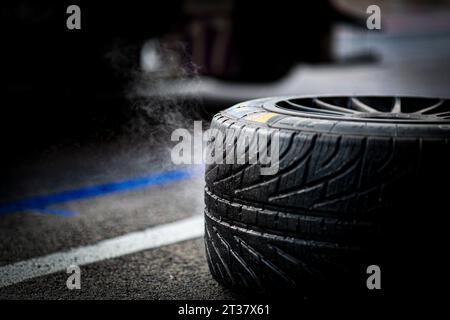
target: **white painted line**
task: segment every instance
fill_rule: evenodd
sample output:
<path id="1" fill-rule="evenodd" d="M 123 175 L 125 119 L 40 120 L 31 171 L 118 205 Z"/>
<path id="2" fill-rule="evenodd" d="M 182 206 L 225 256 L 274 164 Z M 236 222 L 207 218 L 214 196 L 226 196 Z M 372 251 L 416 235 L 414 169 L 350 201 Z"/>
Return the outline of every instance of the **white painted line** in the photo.
<path id="1" fill-rule="evenodd" d="M 37 277 L 46 275 L 61 271 L 65 271 L 70 265 L 74 264 L 80 266 L 145 250 L 176 243 L 182 241 L 200 237 L 204 234 L 203 216 L 195 216 L 193 217 L 139 231 L 102 241 L 96 244 L 72 249 L 68 251 L 55 253 L 46 256 L 34 258 L 16 263 L 0 267 L 0 287 L 4 287 Z"/>

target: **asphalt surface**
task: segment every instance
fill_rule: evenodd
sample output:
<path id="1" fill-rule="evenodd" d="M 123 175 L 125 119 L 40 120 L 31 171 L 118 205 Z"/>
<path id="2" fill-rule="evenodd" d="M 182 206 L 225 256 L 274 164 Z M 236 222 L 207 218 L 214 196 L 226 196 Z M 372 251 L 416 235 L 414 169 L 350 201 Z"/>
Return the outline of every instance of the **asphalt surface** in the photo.
<path id="1" fill-rule="evenodd" d="M 70 211 L 73 215 L 68 217 L 39 211 L 20 211 L 0 216 L 0 267 L 28 259 L 97 243 L 102 240 L 109 239 L 202 214 L 203 204 L 203 180 L 198 167 L 188 168 L 195 173 L 186 179 L 148 187 L 58 204 L 51 207 Z M 26 281 L 0 289 L 0 299 L 69 299 L 76 298 L 99 299 L 227 299 L 234 297 L 213 280 L 207 269 L 202 238 L 191 240 L 88 265 L 81 267 L 82 290 L 68 290 L 66 286 L 67 275 L 64 271 Z M 2 201 L 15 201 L 14 195 L 28 198 L 43 195 L 50 195 L 66 190 L 70 190 L 143 175 L 170 171 L 174 166 L 170 164 L 170 149 L 156 146 L 147 147 L 143 144 L 130 141 L 131 148 L 121 144 L 99 146 L 71 147 L 46 152 L 38 158 L 16 166 L 15 172 L 3 173 L 3 181 L 15 181 L 5 187 Z M 111 155 L 110 150 L 120 150 L 119 154 Z"/>
<path id="2" fill-rule="evenodd" d="M 30 280 L 17 285 L 1 289 L 0 298 L 5 299 L 201 299 L 233 299 L 238 297 L 221 286 L 212 278 L 208 270 L 204 253 L 204 247 L 202 238 L 171 245 L 89 265 L 81 268 L 81 290 L 68 290 L 66 286 L 67 274 L 63 272 Z"/>

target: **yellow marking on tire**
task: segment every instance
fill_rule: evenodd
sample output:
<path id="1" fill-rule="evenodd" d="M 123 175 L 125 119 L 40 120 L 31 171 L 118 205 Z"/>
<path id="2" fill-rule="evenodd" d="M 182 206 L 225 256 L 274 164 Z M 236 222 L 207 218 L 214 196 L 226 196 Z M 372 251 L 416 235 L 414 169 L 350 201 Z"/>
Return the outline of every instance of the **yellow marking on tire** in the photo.
<path id="1" fill-rule="evenodd" d="M 275 113 L 265 112 L 263 113 L 251 114 L 245 117 L 246 121 L 247 120 L 258 122 L 265 123 L 270 119 L 278 115 L 278 114 Z"/>

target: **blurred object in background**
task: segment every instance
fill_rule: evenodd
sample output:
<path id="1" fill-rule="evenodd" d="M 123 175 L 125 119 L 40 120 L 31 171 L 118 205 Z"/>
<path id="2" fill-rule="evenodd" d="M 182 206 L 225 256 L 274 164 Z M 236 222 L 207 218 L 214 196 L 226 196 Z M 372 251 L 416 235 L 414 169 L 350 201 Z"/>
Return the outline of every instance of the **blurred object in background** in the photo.
<path id="1" fill-rule="evenodd" d="M 162 36 L 164 43 L 172 44 L 180 42 L 186 44 L 186 52 L 182 53 L 190 56 L 198 74 L 229 80 L 258 82 L 275 80 L 286 74 L 294 64 L 301 62 L 308 63 L 331 62 L 330 41 L 332 26 L 336 21 L 345 21 L 359 24 L 363 26 L 362 22 L 347 14 L 337 11 L 329 1 L 319 1 L 300 3 L 295 3 L 282 1 L 275 4 L 271 2 L 242 2 L 227 0 L 206 1 L 202 0 L 186 0 L 182 7 L 182 17 L 171 33 Z"/>
<path id="2" fill-rule="evenodd" d="M 330 61 L 330 32 L 333 22 L 342 18 L 328 1 L 305 2 L 295 6 L 290 2 L 249 2 L 225 0 L 208 1 L 192 0 L 172 0 L 155 3 L 138 1 L 115 3 L 105 1 L 77 2 L 81 9 L 81 30 L 66 29 L 67 7 L 73 3 L 68 1 L 40 2 L 22 0 L 1 2 L 1 29 L 6 30 L 3 40 L 1 66 L 5 87 L 1 110 L 0 143 L 17 151 L 24 150 L 22 143 L 31 149 L 40 149 L 43 144 L 70 140 L 90 139 L 94 136 L 106 136 L 119 130 L 126 119 L 132 116 L 127 95 L 135 91 L 135 83 L 145 80 L 150 87 L 161 79 L 181 79 L 202 75 L 224 80 L 260 82 L 273 81 L 282 77 L 298 62 L 314 63 Z M 14 136 L 14 142 L 5 137 Z M 153 41 L 144 45 L 149 38 Z M 142 48 L 149 52 L 141 53 Z"/>
<path id="3" fill-rule="evenodd" d="M 373 1 L 335 0 L 333 1 L 340 10 L 356 15 L 365 16 L 365 10 L 369 4 L 378 4 L 382 10 L 382 32 L 371 32 L 366 29 L 354 28 L 348 25 L 336 24 L 334 34 L 334 55 L 338 61 L 345 61 L 349 56 L 372 52 L 384 64 L 396 65 L 421 64 L 433 64 L 446 63 L 450 56 L 450 1 L 446 0 L 384 1 Z"/>
<path id="4" fill-rule="evenodd" d="M 336 19 L 326 22 L 324 29 L 318 8 L 311 10 L 282 6 L 274 11 L 284 9 L 286 14 L 275 15 L 267 19 L 259 19 L 259 11 L 250 15 L 247 21 L 255 34 L 263 40 L 256 43 L 249 32 L 247 44 L 242 47 L 229 47 L 230 52 L 245 52 L 238 58 L 250 60 L 242 69 L 227 67 L 228 72 L 240 74 L 229 81 L 222 81 L 228 76 L 208 74 L 208 68 L 201 64 L 193 66 L 199 76 L 193 80 L 172 77 L 169 81 L 143 83 L 137 90 L 138 94 L 144 96 L 167 95 L 202 98 L 211 114 L 237 102 L 267 96 L 332 93 L 337 94 L 373 94 L 449 96 L 450 72 L 447 61 L 450 57 L 450 1 L 370 1 L 336 0 L 327 5 L 335 14 Z M 367 8 L 372 3 L 381 7 L 381 31 L 366 28 Z M 310 25 L 305 29 L 316 36 L 309 41 L 304 40 L 305 22 Z M 184 39 L 183 53 L 188 52 L 190 42 Z M 291 15 L 297 15 L 287 22 L 281 20 Z M 274 32 L 279 24 L 284 25 L 284 29 Z M 284 64 L 284 72 L 273 71 L 282 69 L 279 64 Z M 247 76 L 245 70 L 256 70 Z M 320 52 L 316 58 L 311 52 Z M 288 23 L 292 23 L 290 29 L 285 28 Z M 258 78 L 251 81 L 251 74 Z M 313 12 L 310 14 L 301 14 L 301 12 Z M 209 57 L 210 51 L 202 57 Z M 233 66 L 240 65 L 235 60 Z"/>
<path id="5" fill-rule="evenodd" d="M 81 9 L 81 30 L 67 30 L 66 25 L 66 8 L 73 2 L 65 1 L 36 3 L 26 0 L 1 2 L 1 28 L 6 31 L 3 38 L 1 66 L 5 92 L 1 106 L 0 143 L 14 152 L 29 149 L 40 149 L 44 145 L 64 141 L 77 141 L 116 134 L 133 115 L 134 98 L 175 97 L 202 99 L 219 109 L 238 101 L 266 96 L 346 91 L 347 95 L 361 88 L 377 91 L 393 88 L 374 81 L 386 67 L 392 74 L 381 77 L 393 78 L 392 65 L 407 66 L 401 70 L 399 85 L 407 86 L 410 81 L 446 67 L 450 54 L 450 1 L 387 1 L 325 0 L 292 3 L 288 1 L 264 2 L 221 0 L 169 0 L 156 3 L 148 1 L 129 1 L 125 3 L 111 3 L 106 1 L 78 2 Z M 382 32 L 366 30 L 367 8 L 368 4 L 378 4 L 382 10 Z M 432 66 L 429 73 L 421 69 L 404 76 L 403 71 Z M 357 78 L 353 77 L 357 65 L 367 67 L 356 71 Z M 448 83 L 439 74 L 439 85 Z"/>

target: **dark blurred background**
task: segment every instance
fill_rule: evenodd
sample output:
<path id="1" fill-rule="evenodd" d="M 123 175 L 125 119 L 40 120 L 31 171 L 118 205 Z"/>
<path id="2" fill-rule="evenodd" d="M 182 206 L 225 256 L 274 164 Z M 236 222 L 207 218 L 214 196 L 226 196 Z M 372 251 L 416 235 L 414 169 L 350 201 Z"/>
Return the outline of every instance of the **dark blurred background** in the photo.
<path id="1" fill-rule="evenodd" d="M 328 1 L 313 1 L 299 6 L 289 2 L 274 2 L 171 0 L 167 1 L 76 1 L 81 9 L 81 30 L 67 30 L 66 25 L 66 8 L 74 1 L 21 1 L 3 2 L 1 10 L 2 46 L 2 74 L 5 92 L 1 106 L 2 142 L 14 146 L 34 140 L 39 143 L 69 136 L 84 136 L 107 129 L 118 129 L 130 112 L 126 95 L 145 70 L 142 66 L 142 50 L 147 40 L 154 39 L 145 48 L 156 51 L 144 60 L 151 81 L 162 76 L 175 78 L 205 75 L 231 81 L 261 82 L 278 80 L 297 62 L 321 62 L 330 61 L 329 42 L 331 25 L 336 21 L 352 18 L 338 11 Z M 27 148 L 35 145 L 34 141 Z"/>
<path id="2" fill-rule="evenodd" d="M 0 139 L 3 173 L 13 170 L 20 163 L 64 147 L 110 143 L 120 139 L 130 145 L 138 141 L 168 143 L 173 128 L 191 126 L 193 119 L 209 120 L 214 113 L 239 101 L 266 96 L 302 94 L 359 93 L 445 96 L 449 91 L 450 23 L 450 1 L 371 1 L 339 0 L 298 2 L 282 1 L 183 0 L 110 2 L 106 1 L 2 1 L 0 12 L 2 33 L 1 72 L 3 87 L 0 108 Z M 81 30 L 70 30 L 66 27 L 67 7 L 75 3 L 81 8 Z M 367 30 L 367 6 L 377 4 L 381 9 L 381 30 Z"/>

